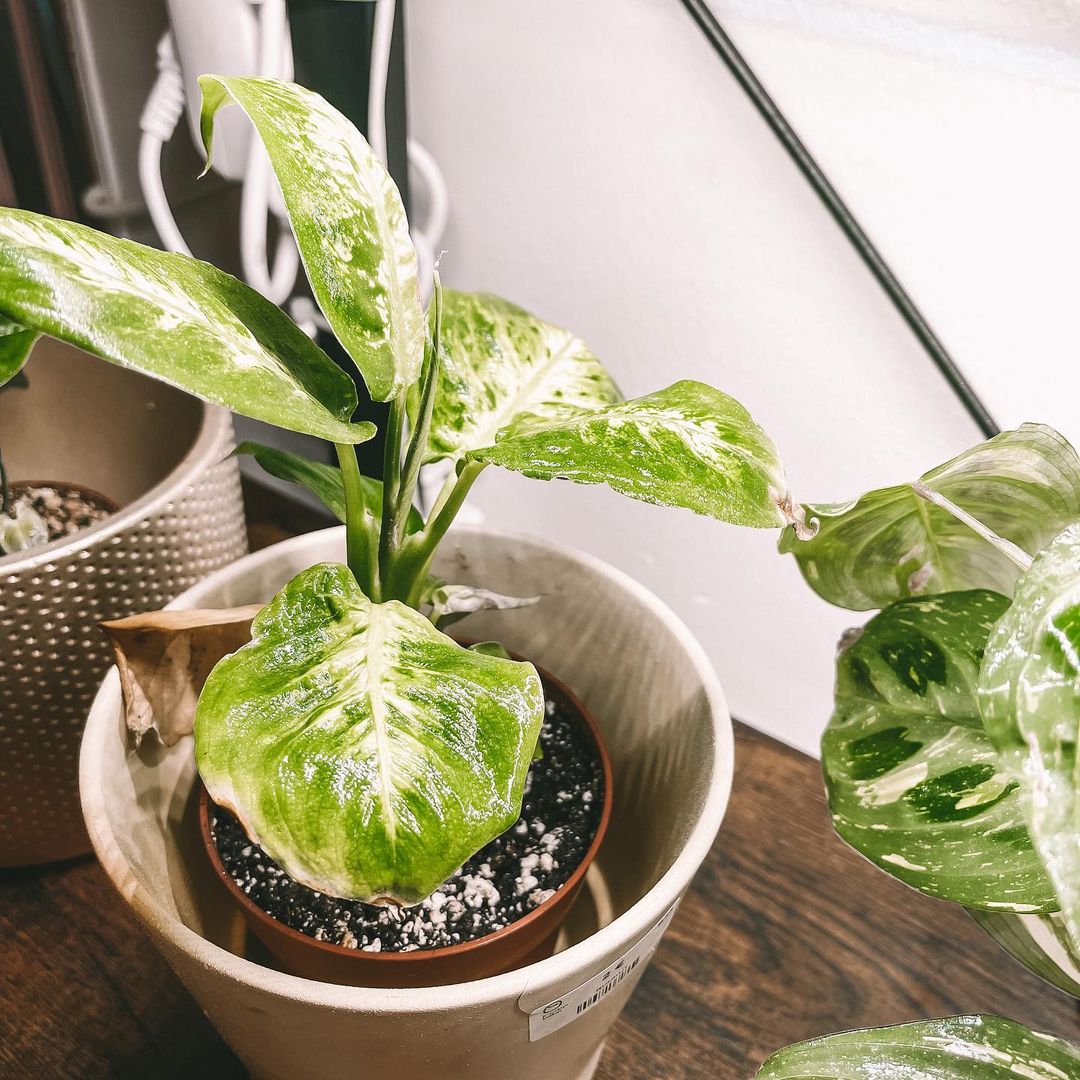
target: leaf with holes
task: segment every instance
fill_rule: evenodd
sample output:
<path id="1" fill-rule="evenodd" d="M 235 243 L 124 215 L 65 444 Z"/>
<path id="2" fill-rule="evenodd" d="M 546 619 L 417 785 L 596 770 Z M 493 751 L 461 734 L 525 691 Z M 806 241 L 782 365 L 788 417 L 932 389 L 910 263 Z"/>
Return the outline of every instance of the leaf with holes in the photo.
<path id="1" fill-rule="evenodd" d="M 249 117 L 269 155 L 313 292 L 333 331 L 355 362 L 374 401 L 389 401 L 416 381 L 422 364 L 426 330 L 419 289 L 417 256 L 410 237 L 405 211 L 397 187 L 363 137 L 346 117 L 317 94 L 294 84 L 270 79 L 203 75 L 199 80 L 203 95 L 201 130 L 209 161 L 215 113 L 232 98 Z"/>
<path id="2" fill-rule="evenodd" d="M 851 503 L 805 505 L 806 516 L 820 522 L 816 537 L 803 542 L 790 527 L 781 536 L 780 551 L 793 553 L 808 584 L 825 600 L 856 611 L 879 608 L 907 596 L 984 587 L 1010 596 L 1019 571 L 1014 564 L 945 510 L 921 500 L 907 484 L 870 491 Z M 1080 519 L 1080 459 L 1065 438 L 1047 425 L 1025 424 L 1017 430 L 1005 432 L 924 474 L 921 481 L 1030 554 L 1040 551 L 1064 526 Z"/>
<path id="3" fill-rule="evenodd" d="M 984 1014 L 923 1021 L 890 1027 L 850 1031 L 791 1045 L 769 1057 L 757 1074 L 756 1080 L 977 1080 L 1058 1080 L 1080 1076 L 1080 1049 L 1054 1036 L 1035 1032 L 1011 1020 Z"/>
<path id="4" fill-rule="evenodd" d="M 544 481 L 559 478 L 586 484 L 606 483 L 616 491 L 647 503 L 686 508 L 730 523 L 763 528 L 782 526 L 788 519 L 782 507 L 786 502 L 787 485 L 775 446 L 742 405 L 724 393 L 700 382 L 682 381 L 653 394 L 596 409 L 535 421 L 505 430 L 492 446 L 469 451 L 467 459 L 504 467 Z"/>
<path id="5" fill-rule="evenodd" d="M 988 643 L 979 684 L 979 700 L 985 727 L 998 751 L 1005 771 L 1020 788 L 1020 801 L 1031 836 L 1060 901 L 1062 918 L 1076 952 L 1080 954 L 1080 757 L 1076 751 L 1080 734 L 1080 524 L 1065 529 L 1035 560 L 1018 582 L 1014 603 L 999 622 Z"/>
<path id="6" fill-rule="evenodd" d="M 973 907 L 1016 912 L 1043 912 L 1057 909 L 1056 899 L 1034 851 L 1024 823 L 1017 783 L 1002 771 L 993 746 L 981 726 L 976 696 L 979 662 L 992 628 L 1009 603 L 999 594 L 978 590 L 902 600 L 874 617 L 838 658 L 834 713 L 822 738 L 822 763 L 834 826 L 844 840 L 887 872 L 922 892 Z"/>
<path id="7" fill-rule="evenodd" d="M 59 221 L 25 211 L 0 208 L 0 319 L 68 342 L 111 362 L 144 372 L 211 402 L 281 427 L 344 443 L 364 442 L 374 435 L 373 424 L 349 422 L 357 404 L 355 385 L 281 310 L 245 284 L 203 262 L 113 237 L 73 222 Z"/>
<path id="8" fill-rule="evenodd" d="M 344 565 L 320 564 L 296 576 L 255 619 L 250 643 L 215 666 L 200 697 L 195 722 L 196 764 L 212 799 L 236 813 L 252 840 L 260 844 L 296 879 L 324 893 L 372 902 L 417 903 L 428 895 L 466 859 L 513 824 L 519 815 L 524 784 L 544 714 L 544 694 L 532 665 L 464 649 L 438 631 L 418 612 L 398 602 L 371 604 Z"/>
<path id="9" fill-rule="evenodd" d="M 470 450 L 492 445 L 502 433 L 520 432 L 539 423 L 571 416 L 619 401 L 620 395 L 608 373 L 588 347 L 571 333 L 544 322 L 516 306 L 491 294 L 470 294 L 445 289 L 441 328 L 439 379 L 425 460 L 457 459 Z"/>

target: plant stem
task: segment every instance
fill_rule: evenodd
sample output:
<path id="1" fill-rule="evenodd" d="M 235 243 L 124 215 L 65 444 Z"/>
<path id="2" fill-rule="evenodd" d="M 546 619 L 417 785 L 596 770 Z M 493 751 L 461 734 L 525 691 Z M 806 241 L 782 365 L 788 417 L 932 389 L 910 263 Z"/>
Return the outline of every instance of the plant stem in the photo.
<path id="1" fill-rule="evenodd" d="M 11 501 L 11 495 L 9 483 L 8 474 L 1 455 L 0 456 L 0 513 L 4 514 L 8 513 Z"/>
<path id="2" fill-rule="evenodd" d="M 380 581 L 389 580 L 397 547 L 397 534 L 395 530 L 395 517 L 401 478 L 400 471 L 402 438 L 404 422 L 406 390 L 402 392 L 391 401 L 385 435 L 383 475 L 382 510 L 381 514 L 378 558 Z"/>
<path id="3" fill-rule="evenodd" d="M 993 546 L 1023 571 L 1028 570 L 1033 562 L 1033 558 L 1012 542 L 996 533 L 983 523 L 939 493 L 920 481 L 916 481 L 910 486 L 918 497 L 944 510 Z"/>
<path id="4" fill-rule="evenodd" d="M 374 537 L 374 520 L 364 501 L 359 467 L 354 446 L 335 443 L 345 494 L 347 542 L 347 561 L 358 583 L 368 597 L 377 602 L 379 598 L 379 579 Z"/>

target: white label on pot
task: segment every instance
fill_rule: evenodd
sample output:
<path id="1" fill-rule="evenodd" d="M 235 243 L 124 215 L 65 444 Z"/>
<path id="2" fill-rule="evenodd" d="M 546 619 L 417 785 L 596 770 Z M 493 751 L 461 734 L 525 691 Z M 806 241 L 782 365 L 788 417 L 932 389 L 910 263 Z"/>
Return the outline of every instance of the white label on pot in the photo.
<path id="1" fill-rule="evenodd" d="M 530 1041 L 537 1041 L 579 1018 L 602 1001 L 646 963 L 672 919 L 678 903 L 667 911 L 663 917 L 620 957 L 595 976 L 564 995 L 529 1013 L 529 1029 Z"/>

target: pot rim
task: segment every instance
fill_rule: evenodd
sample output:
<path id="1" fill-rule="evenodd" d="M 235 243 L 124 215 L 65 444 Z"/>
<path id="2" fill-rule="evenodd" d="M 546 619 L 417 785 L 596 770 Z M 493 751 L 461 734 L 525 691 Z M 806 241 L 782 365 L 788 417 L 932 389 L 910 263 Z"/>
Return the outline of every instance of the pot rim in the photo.
<path id="1" fill-rule="evenodd" d="M 483 948 L 495 948 L 513 934 L 544 918 L 581 883 L 599 851 L 610 823 L 613 801 L 613 771 L 605 740 L 593 716 L 576 695 L 558 678 L 545 669 L 534 665 L 544 681 L 554 686 L 575 709 L 594 743 L 600 761 L 604 784 L 604 803 L 594 836 L 579 863 L 565 882 L 543 903 L 507 926 L 472 940 L 434 949 L 420 949 L 410 952 L 368 952 L 318 940 L 276 919 L 258 905 L 237 885 L 224 865 L 210 832 L 208 807 L 211 800 L 204 784 L 198 778 L 200 832 L 208 858 L 215 872 L 235 901 L 261 922 L 272 924 L 273 931 L 316 951 L 357 961 L 358 966 L 369 962 L 386 967 L 411 967 L 473 952 Z"/>
<path id="2" fill-rule="evenodd" d="M 385 989 L 346 986 L 309 980 L 271 969 L 228 951 L 185 925 L 177 913 L 167 912 L 134 875 L 110 826 L 98 763 L 106 740 L 115 736 L 116 713 L 121 707 L 119 678 L 115 667 L 110 669 L 91 707 L 80 754 L 80 791 L 84 815 L 94 850 L 117 890 L 144 924 L 199 964 L 235 982 L 285 1001 L 296 1001 L 345 1012 L 405 1014 L 489 1004 L 507 998 L 516 999 L 530 987 L 550 985 L 579 976 L 583 967 L 624 949 L 654 926 L 681 896 L 711 848 L 723 818 L 730 795 L 734 769 L 734 740 L 730 713 L 715 671 L 704 650 L 682 620 L 650 590 L 622 571 L 596 557 L 560 543 L 512 531 L 464 524 L 452 527 L 451 535 L 490 535 L 525 546 L 540 545 L 575 560 L 634 595 L 667 626 L 694 663 L 710 705 L 715 746 L 709 789 L 695 825 L 672 865 L 643 897 L 603 928 L 581 942 L 532 965 L 481 980 L 423 988 Z M 336 536 L 344 542 L 344 525 L 295 537 L 252 554 L 212 574 L 168 606 L 196 607 L 204 593 L 232 576 L 241 564 L 250 570 L 275 561 L 280 556 Z"/>
<path id="3" fill-rule="evenodd" d="M 33 548 L 26 554 L 18 552 L 0 557 L 0 574 L 12 573 L 19 574 L 34 570 L 44 564 L 68 559 L 84 550 L 98 545 L 149 517 L 162 506 L 179 498 L 193 479 L 222 459 L 222 444 L 231 438 L 231 414 L 228 410 L 199 400 L 201 419 L 197 433 L 187 452 L 174 468 L 140 497 L 97 524 L 73 534 Z M 75 482 L 53 481 L 80 488 Z"/>

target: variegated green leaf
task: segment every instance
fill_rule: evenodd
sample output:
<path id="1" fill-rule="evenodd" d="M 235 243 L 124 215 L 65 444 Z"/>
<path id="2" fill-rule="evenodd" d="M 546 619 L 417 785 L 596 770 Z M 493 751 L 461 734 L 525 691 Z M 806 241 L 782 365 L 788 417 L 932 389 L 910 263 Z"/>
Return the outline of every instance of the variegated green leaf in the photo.
<path id="1" fill-rule="evenodd" d="M 544 691 L 532 665 L 463 649 L 414 610 L 398 602 L 369 603 L 345 565 L 321 564 L 299 574 L 255 617 L 252 642 L 217 664 L 200 696 L 195 721 L 196 760 L 212 799 L 236 813 L 252 839 L 262 845 L 294 878 L 322 892 L 369 901 L 420 902 L 472 854 L 511 825 L 519 815 L 525 779 L 544 714 Z"/>
<path id="2" fill-rule="evenodd" d="M 873 618 L 837 659 L 836 708 L 822 739 L 822 763 L 834 826 L 843 839 L 887 872 L 923 892 L 972 907 L 1003 911 L 1043 912 L 1057 909 L 1057 902 L 1025 828 L 1017 785 L 1001 768 L 995 750 L 981 726 L 976 698 L 979 663 L 991 629 L 1009 602 L 998 594 L 979 590 L 901 600 Z"/>
<path id="3" fill-rule="evenodd" d="M 1059 913 L 1044 915 L 1013 915 L 974 910 L 970 913 L 977 923 L 1011 956 L 1034 973 L 1057 988 L 1080 999 L 1080 957 L 1073 951 Z"/>
<path id="4" fill-rule="evenodd" d="M 1014 602 L 990 636 L 979 684 L 979 701 L 986 730 L 996 746 L 1006 773 L 1020 786 L 1022 806 L 1031 836 L 1060 901 L 1062 918 L 1075 950 L 1080 954 L 1080 757 L 1076 751 L 1080 732 L 1080 525 L 1071 525 L 1052 541 L 1019 580 Z"/>
<path id="5" fill-rule="evenodd" d="M 923 1021 L 890 1027 L 850 1031 L 792 1045 L 772 1055 L 760 1069 L 755 1080 L 1072 1080 L 1080 1075 L 1080 1049 L 1054 1036 L 1035 1032 L 1011 1020 L 984 1014 Z"/>
<path id="6" fill-rule="evenodd" d="M 9 320 L 0 315 L 0 388 L 11 381 L 20 371 L 29 355 L 37 336 L 35 332 Z"/>
<path id="7" fill-rule="evenodd" d="M 231 98 L 246 112 L 265 146 L 282 191 L 289 218 L 313 292 L 336 336 L 353 358 L 374 401 L 387 401 L 409 387 L 420 374 L 425 340 L 425 321 L 420 300 L 417 259 L 398 189 L 363 137 L 346 117 L 317 94 L 294 84 L 270 79 L 203 75 L 199 81 L 203 92 L 202 137 L 209 157 L 216 111 Z"/>
<path id="8" fill-rule="evenodd" d="M 852 610 L 877 609 L 906 596 L 983 587 L 1010 596 L 1018 573 L 1017 566 L 945 510 L 921 500 L 907 484 L 872 491 L 849 503 L 806 505 L 806 516 L 821 523 L 815 538 L 800 541 L 790 527 L 781 537 L 780 551 L 793 553 L 808 584 L 827 601 Z M 1030 554 L 1042 549 L 1065 525 L 1080 519 L 1080 460 L 1069 443 L 1050 426 L 1025 424 L 977 446 L 923 475 L 921 481 Z"/>
<path id="9" fill-rule="evenodd" d="M 374 435 L 373 424 L 349 422 L 358 402 L 353 382 L 281 310 L 243 283 L 205 263 L 186 256 L 162 252 L 82 226 L 15 209 L 0 209 L 0 318 L 78 346 L 109 361 L 147 373 L 207 400 L 272 424 L 342 443 L 361 443 Z"/>
<path id="10" fill-rule="evenodd" d="M 433 412 L 426 459 L 458 458 L 468 451 L 492 445 L 500 433 L 517 433 L 539 423 L 562 418 L 618 401 L 621 396 L 607 372 L 585 344 L 569 332 L 546 323 L 513 304 L 489 294 L 473 294 L 444 290 L 438 391 Z"/>
<path id="11" fill-rule="evenodd" d="M 247 441 L 238 446 L 234 453 L 240 455 L 247 454 L 252 455 L 262 469 L 275 478 L 302 486 L 314 494 L 342 523 L 346 521 L 344 486 L 339 468 L 325 463 L 313 461 L 296 454 L 253 442 Z M 378 523 L 381 519 L 383 496 L 382 481 L 361 475 L 360 484 L 364 505 Z M 419 511 L 412 507 L 407 524 L 407 533 L 413 533 L 422 528 L 424 523 Z"/>
<path id="12" fill-rule="evenodd" d="M 543 480 L 562 478 L 585 484 L 605 483 L 622 494 L 657 505 L 682 507 L 735 524 L 756 527 L 777 527 L 789 520 L 780 506 L 786 502 L 786 480 L 774 445 L 742 405 L 724 393 L 697 381 L 681 381 L 657 393 L 592 410 L 525 424 L 505 431 L 492 446 L 470 451 L 467 459 L 498 465 Z"/>

